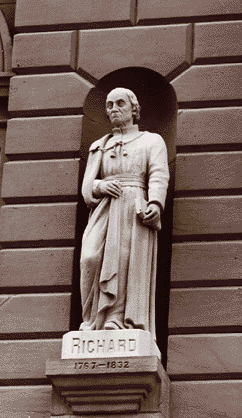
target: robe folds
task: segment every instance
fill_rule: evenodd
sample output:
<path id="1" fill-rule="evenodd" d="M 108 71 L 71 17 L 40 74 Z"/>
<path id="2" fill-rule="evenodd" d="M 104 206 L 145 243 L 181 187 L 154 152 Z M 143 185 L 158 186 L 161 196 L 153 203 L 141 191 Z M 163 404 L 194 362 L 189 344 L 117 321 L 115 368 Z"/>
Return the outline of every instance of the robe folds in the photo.
<path id="1" fill-rule="evenodd" d="M 166 144 L 160 135 L 147 132 L 139 132 L 137 124 L 131 128 L 126 129 L 113 128 L 113 135 L 106 135 L 91 145 L 82 187 L 82 192 L 85 202 L 90 209 L 89 222 L 83 234 L 81 256 L 81 295 L 83 318 L 80 330 L 93 330 L 104 329 L 105 323 L 112 321 L 121 329 L 136 328 L 150 331 L 155 339 L 155 299 L 157 252 L 157 231 L 150 227 L 142 224 L 142 220 L 136 213 L 136 198 L 145 198 L 149 203 L 154 202 L 164 208 L 169 178 Z M 116 198 L 109 196 L 97 198 L 95 192 L 102 180 L 119 180 L 122 187 L 122 193 L 120 197 Z"/>

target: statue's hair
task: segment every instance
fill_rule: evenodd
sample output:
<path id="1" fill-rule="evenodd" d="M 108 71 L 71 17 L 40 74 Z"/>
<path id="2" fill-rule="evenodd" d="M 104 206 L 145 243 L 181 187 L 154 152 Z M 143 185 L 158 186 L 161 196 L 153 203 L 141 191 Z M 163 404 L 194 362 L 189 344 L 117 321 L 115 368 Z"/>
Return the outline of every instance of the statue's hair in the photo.
<path id="1" fill-rule="evenodd" d="M 119 87 L 112 90 L 111 90 L 109 94 L 114 91 L 117 90 L 122 90 L 127 96 L 128 97 L 131 104 L 134 110 L 135 110 L 134 121 L 137 122 L 140 120 L 140 114 L 141 106 L 140 106 L 137 98 L 135 94 L 129 89 L 123 88 L 119 88 Z"/>

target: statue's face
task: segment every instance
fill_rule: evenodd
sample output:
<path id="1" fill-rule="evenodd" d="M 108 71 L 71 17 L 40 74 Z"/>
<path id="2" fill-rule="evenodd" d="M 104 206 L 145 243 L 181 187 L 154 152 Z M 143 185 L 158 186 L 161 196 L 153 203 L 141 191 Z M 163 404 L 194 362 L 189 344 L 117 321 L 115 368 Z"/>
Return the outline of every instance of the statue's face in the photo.
<path id="1" fill-rule="evenodd" d="M 133 123 L 133 108 L 127 95 L 121 88 L 110 91 L 112 92 L 108 94 L 106 102 L 106 111 L 112 125 L 115 126 L 126 126 Z"/>

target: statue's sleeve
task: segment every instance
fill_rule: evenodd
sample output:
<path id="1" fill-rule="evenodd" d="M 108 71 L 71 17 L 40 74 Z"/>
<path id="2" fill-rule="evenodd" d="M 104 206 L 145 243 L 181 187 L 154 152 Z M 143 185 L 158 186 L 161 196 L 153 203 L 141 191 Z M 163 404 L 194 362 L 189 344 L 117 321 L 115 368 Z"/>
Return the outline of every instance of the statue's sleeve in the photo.
<path id="1" fill-rule="evenodd" d="M 149 150 L 148 173 L 148 202 L 156 202 L 161 205 L 164 210 L 165 205 L 165 201 L 167 192 L 169 177 L 169 172 L 167 150 L 166 145 L 163 139 L 160 135 L 156 134 L 150 134 L 151 136 L 148 141 L 149 145 Z"/>
<path id="2" fill-rule="evenodd" d="M 88 207 L 91 208 L 98 205 L 102 198 L 97 198 L 93 195 L 94 185 L 96 184 L 97 180 L 96 180 L 99 173 L 102 156 L 102 152 L 99 146 L 95 147 L 92 146 L 89 151 L 89 153 L 86 168 L 82 185 L 82 194 L 85 202 Z"/>

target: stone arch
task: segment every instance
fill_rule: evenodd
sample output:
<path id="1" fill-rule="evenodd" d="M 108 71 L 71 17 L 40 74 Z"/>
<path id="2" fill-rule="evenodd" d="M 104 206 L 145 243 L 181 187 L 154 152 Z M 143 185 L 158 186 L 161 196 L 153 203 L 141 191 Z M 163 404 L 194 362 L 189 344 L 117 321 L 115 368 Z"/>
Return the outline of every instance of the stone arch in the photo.
<path id="1" fill-rule="evenodd" d="M 88 94 L 84 104 L 84 112 L 81 145 L 81 156 L 86 161 L 88 154 L 88 150 L 92 142 L 111 131 L 111 127 L 107 119 L 105 111 L 105 105 L 106 97 L 109 91 L 116 87 L 123 87 L 131 89 L 137 95 L 141 108 L 141 118 L 139 122 L 140 130 L 145 130 L 158 133 L 163 137 L 167 145 L 170 174 L 170 179 L 165 211 L 162 217 L 162 230 L 159 234 L 158 266 L 157 279 L 156 321 L 157 327 L 157 339 L 158 345 L 162 353 L 163 364 L 166 365 L 167 342 L 168 332 L 167 328 L 169 299 L 171 251 L 172 223 L 172 217 L 175 171 L 175 161 L 176 151 L 175 144 L 177 112 L 177 101 L 174 89 L 165 78 L 155 71 L 141 67 L 130 67 L 117 70 L 104 76 Z"/>
<path id="2" fill-rule="evenodd" d="M 10 35 L 8 26 L 6 20 L 2 11 L 0 9 L 0 35 L 1 39 L 0 40 L 1 44 L 0 45 L 2 52 L 0 55 L 0 72 L 11 72 L 12 49 L 12 40 Z"/>
<path id="3" fill-rule="evenodd" d="M 88 123 L 85 119 L 86 124 L 85 128 L 90 132 L 94 130 L 95 124 L 98 131 L 94 139 L 93 135 L 87 137 L 83 131 L 84 137 L 82 138 L 81 155 L 86 160 L 89 146 L 92 142 L 100 137 L 100 131 L 106 133 L 111 129 L 105 115 L 105 104 L 107 93 L 115 87 L 123 87 L 131 89 L 136 94 L 141 105 L 141 119 L 139 125 L 141 130 L 146 130 L 158 133 L 164 138 L 167 146 L 169 158 L 169 163 L 174 160 L 175 156 L 176 120 L 177 116 L 177 103 L 175 91 L 171 84 L 165 78 L 155 71 L 141 67 L 130 67 L 117 70 L 103 77 L 97 84 L 87 95 L 84 105 L 84 115 L 89 119 L 89 130 L 87 127 Z"/>

